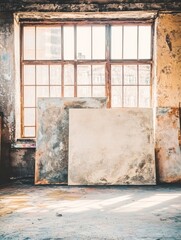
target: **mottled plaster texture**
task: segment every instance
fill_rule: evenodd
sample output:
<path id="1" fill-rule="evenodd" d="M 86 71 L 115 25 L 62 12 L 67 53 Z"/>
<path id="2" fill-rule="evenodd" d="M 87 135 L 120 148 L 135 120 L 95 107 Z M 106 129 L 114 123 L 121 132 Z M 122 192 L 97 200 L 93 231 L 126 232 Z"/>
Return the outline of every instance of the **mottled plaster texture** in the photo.
<path id="1" fill-rule="evenodd" d="M 70 109 L 69 128 L 69 160 L 68 185 L 123 185 L 127 184 L 138 185 L 144 185 L 155 184 L 155 161 L 154 150 L 153 127 L 153 118 L 152 109 L 139 109 L 124 108 L 120 109 Z"/>
<path id="2" fill-rule="evenodd" d="M 10 158 L 10 169 L 9 174 L 10 178 L 19 178 L 34 177 L 35 167 L 35 149 L 27 149 L 29 148 L 21 149 L 17 149 L 13 148 L 15 149 L 11 149 Z"/>
<path id="3" fill-rule="evenodd" d="M 14 73 L 14 47 L 13 49 L 14 44 L 13 39 L 14 35 L 13 22 L 13 16 L 8 13 L 0 13 L 0 110 L 3 114 L 2 138 L 2 155 L 0 171 L 0 180 L 8 178 L 9 167 L 9 163 L 10 143 L 14 138 L 15 125 L 14 120 L 15 109 L 14 102 L 15 88 Z"/>
<path id="4" fill-rule="evenodd" d="M 179 115 L 178 108 L 158 108 L 157 111 L 157 117 L 156 140 L 156 157 L 158 170 L 159 180 L 161 182 L 181 182 L 181 149 L 179 145 L 179 134 L 180 130 L 179 123 L 180 125 L 179 119 Z"/>
<path id="5" fill-rule="evenodd" d="M 155 124 L 156 132 L 156 151 L 157 173 L 158 181 L 162 183 L 168 183 L 181 182 L 181 156 L 179 144 L 179 111 L 178 113 L 179 102 L 181 102 L 181 13 L 176 13 L 174 14 L 160 14 L 157 21 L 157 62 L 156 66 L 157 70 L 157 96 L 157 114 Z"/>
<path id="6" fill-rule="evenodd" d="M 157 107 L 178 107 L 181 100 L 181 13 L 179 14 L 161 14 L 158 19 L 157 28 L 157 49 L 156 47 L 157 53 Z"/>
<path id="7" fill-rule="evenodd" d="M 41 98 L 38 102 L 38 107 L 37 140 L 35 171 L 35 184 L 58 184 L 67 183 L 68 167 L 68 150 L 69 116 L 69 108 L 105 108 L 107 102 L 106 98 Z"/>

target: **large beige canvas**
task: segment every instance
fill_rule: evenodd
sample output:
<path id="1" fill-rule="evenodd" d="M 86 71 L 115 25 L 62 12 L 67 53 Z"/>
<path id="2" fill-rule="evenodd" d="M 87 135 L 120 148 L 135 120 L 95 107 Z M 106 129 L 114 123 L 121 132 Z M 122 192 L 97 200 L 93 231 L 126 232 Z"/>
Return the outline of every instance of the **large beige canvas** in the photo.
<path id="1" fill-rule="evenodd" d="M 118 109 L 70 109 L 69 116 L 69 154 L 68 177 L 68 185 L 122 185 L 129 184 L 138 185 L 155 184 L 155 163 L 154 150 L 153 127 L 153 118 L 152 109 L 141 109 L 122 108 Z"/>

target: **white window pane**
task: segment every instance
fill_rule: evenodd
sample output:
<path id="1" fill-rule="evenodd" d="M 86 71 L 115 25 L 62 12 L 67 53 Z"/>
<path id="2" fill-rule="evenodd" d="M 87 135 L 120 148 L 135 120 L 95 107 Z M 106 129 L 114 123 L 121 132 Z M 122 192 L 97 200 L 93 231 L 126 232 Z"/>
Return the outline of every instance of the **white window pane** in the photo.
<path id="1" fill-rule="evenodd" d="M 50 97 L 61 97 L 61 86 L 50 86 Z"/>
<path id="2" fill-rule="evenodd" d="M 93 26 L 92 29 L 92 40 L 93 42 L 92 41 L 93 49 L 93 59 L 105 59 L 105 26 Z"/>
<path id="3" fill-rule="evenodd" d="M 91 27 L 89 26 L 78 26 L 77 29 L 77 59 L 91 59 Z"/>
<path id="4" fill-rule="evenodd" d="M 123 54 L 123 58 L 126 59 L 137 59 L 137 26 L 124 26 L 124 37 Z"/>
<path id="5" fill-rule="evenodd" d="M 151 26 L 139 26 L 139 59 L 150 59 L 151 57 Z"/>
<path id="6" fill-rule="evenodd" d="M 93 97 L 105 97 L 105 87 L 103 86 L 93 86 Z"/>
<path id="7" fill-rule="evenodd" d="M 122 85 L 122 66 L 116 66 L 112 65 L 111 68 L 111 84 L 114 85 Z"/>
<path id="8" fill-rule="evenodd" d="M 93 81 L 93 85 L 105 85 L 105 66 L 103 65 L 93 65 L 92 67 Z"/>
<path id="9" fill-rule="evenodd" d="M 124 107 L 137 107 L 137 87 L 131 86 L 125 86 L 124 89 Z"/>
<path id="10" fill-rule="evenodd" d="M 77 68 L 77 84 L 80 85 L 90 85 L 91 83 L 91 66 L 89 65 L 78 65 Z"/>
<path id="11" fill-rule="evenodd" d="M 74 41 L 75 43 L 74 36 L 74 27 L 70 26 L 64 26 L 64 53 L 64 59 L 67 60 L 73 60 L 74 58 Z"/>
<path id="12" fill-rule="evenodd" d="M 52 60 L 61 59 L 61 27 L 37 27 L 36 30 L 36 59 L 41 60 Z"/>
<path id="13" fill-rule="evenodd" d="M 140 86 L 139 89 L 139 107 L 150 107 L 150 87 L 148 86 Z"/>
<path id="14" fill-rule="evenodd" d="M 24 52 L 24 59 L 27 60 L 35 60 L 35 27 L 24 27 L 24 50 L 23 48 Z"/>
<path id="15" fill-rule="evenodd" d="M 25 65 L 24 68 L 24 85 L 35 85 L 35 65 Z"/>
<path id="16" fill-rule="evenodd" d="M 112 26 L 111 29 L 111 59 L 122 59 L 122 26 Z"/>
<path id="17" fill-rule="evenodd" d="M 73 85 L 74 83 L 74 65 L 65 65 L 64 68 L 64 85 Z"/>
<path id="18" fill-rule="evenodd" d="M 125 66 L 124 67 L 124 84 L 127 85 L 136 85 L 137 83 L 137 65 L 127 65 Z"/>
<path id="19" fill-rule="evenodd" d="M 120 86 L 112 86 L 111 91 L 111 101 L 112 99 L 111 104 L 111 106 L 114 107 L 121 107 L 122 105 L 122 87 Z"/>
<path id="20" fill-rule="evenodd" d="M 35 126 L 35 108 L 24 108 L 24 126 Z"/>
<path id="21" fill-rule="evenodd" d="M 35 87 L 30 86 L 26 87 L 25 85 L 24 90 L 24 107 L 35 107 Z"/>
<path id="22" fill-rule="evenodd" d="M 139 84 L 142 85 L 150 85 L 150 65 L 139 65 Z"/>
<path id="23" fill-rule="evenodd" d="M 35 127 L 24 127 L 24 137 L 35 137 Z"/>
<path id="24" fill-rule="evenodd" d="M 38 86 L 37 86 L 36 90 L 37 88 L 36 96 L 37 94 L 37 98 L 42 97 L 49 97 L 49 87 L 47 86 L 40 86 L 42 87 Z"/>
<path id="25" fill-rule="evenodd" d="M 74 97 L 74 87 L 72 86 L 64 86 L 64 97 Z"/>
<path id="26" fill-rule="evenodd" d="M 36 68 L 36 84 L 39 85 L 49 85 L 49 76 L 48 65 L 37 65 Z"/>
<path id="27" fill-rule="evenodd" d="M 51 65 L 50 68 L 50 85 L 61 85 L 61 69 L 62 69 L 60 65 Z"/>
<path id="28" fill-rule="evenodd" d="M 77 96 L 80 97 L 91 97 L 91 86 L 78 86 L 77 89 Z"/>

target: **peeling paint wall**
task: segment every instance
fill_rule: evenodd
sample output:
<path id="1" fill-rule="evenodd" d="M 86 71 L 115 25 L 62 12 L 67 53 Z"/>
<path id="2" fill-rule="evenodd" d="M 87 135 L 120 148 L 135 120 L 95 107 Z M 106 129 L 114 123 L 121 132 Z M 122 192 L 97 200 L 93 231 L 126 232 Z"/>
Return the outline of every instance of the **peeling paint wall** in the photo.
<path id="1" fill-rule="evenodd" d="M 158 178 L 159 182 L 181 182 L 181 149 L 179 146 L 179 135 L 180 127 L 179 110 L 178 108 L 181 101 L 181 13 L 176 14 L 161 14 L 158 19 L 157 34 L 157 84 L 157 102 L 158 110 L 157 108 L 156 127 L 156 154 L 157 168 Z"/>
<path id="2" fill-rule="evenodd" d="M 12 14 L 6 13 L 0 13 L 0 112 L 3 112 L 4 118 L 3 116 L 2 137 L 2 162 L 1 167 L 0 174 L 2 178 L 8 176 L 9 166 L 9 160 L 10 144 L 14 137 L 14 119 L 15 111 L 13 102 L 14 102 L 15 91 L 14 76 L 14 54 L 13 43 L 14 45 L 13 38 L 13 18 Z"/>
<path id="3" fill-rule="evenodd" d="M 108 11 L 125 11 L 132 10 L 130 11 L 147 10 L 180 10 L 181 6 L 181 2 L 178 0 L 174 1 L 166 0 L 159 0 L 161 1 L 153 0 L 146 1 L 136 0 L 113 0 L 109 1 L 105 0 L 65 0 L 61 1 L 53 0 L 40 0 L 36 1 L 30 0 L 19 0 L 21 1 L 15 0 L 13 1 L 11 0 L 3 1 L 1 2 L 0 11 L 9 11 L 13 12 L 18 11 L 31 11 L 58 12 L 96 12 L 101 11 L 99 12 Z"/>
<path id="4" fill-rule="evenodd" d="M 14 31 L 13 14 L 20 12 L 31 12 L 31 14 L 39 12 L 45 13 L 50 12 L 68 12 L 86 12 L 99 13 L 106 12 L 127 13 L 127 11 L 159 11 L 157 22 L 157 35 L 156 44 L 157 48 L 156 75 L 155 79 L 156 91 L 156 106 L 160 108 L 169 108 L 171 122 L 175 116 L 172 110 L 174 107 L 178 112 L 178 103 L 181 102 L 181 17 L 181 13 L 162 13 L 162 11 L 168 11 L 181 12 L 181 4 L 180 0 L 173 1 L 167 0 L 151 0 L 147 1 L 135 0 L 80 0 L 69 0 L 63 1 L 51 0 L 0 0 L 0 112 L 4 113 L 2 133 L 2 159 L 0 171 L 0 179 L 9 176 L 15 177 L 22 176 L 29 176 L 32 172 L 32 168 L 28 169 L 29 159 L 33 167 L 34 155 L 33 150 L 21 149 L 17 150 L 11 149 L 10 145 L 15 139 L 15 75 L 14 52 Z M 160 182 L 171 182 L 180 179 L 180 171 L 175 171 L 176 177 L 171 179 L 168 171 L 169 167 L 168 162 L 165 157 L 166 146 L 165 144 L 162 151 L 157 152 L 158 175 Z M 165 126 L 164 121 L 161 125 L 162 118 L 157 115 L 156 122 L 156 129 L 159 129 L 156 141 L 160 142 L 162 137 L 162 143 L 166 144 L 166 134 L 176 143 L 176 135 L 171 133 Z M 170 153 L 169 162 L 175 170 L 178 168 L 178 164 L 181 160 L 179 151 L 175 153 Z M 174 155 L 178 159 L 177 163 L 173 162 Z M 159 134 L 162 131 L 166 132 L 164 136 Z M 160 147 L 156 144 L 156 151 Z M 22 160 L 23 164 L 18 165 Z M 23 168 L 25 170 L 19 170 Z"/>
<path id="5" fill-rule="evenodd" d="M 178 137 L 179 133 L 179 117 L 178 108 L 173 108 L 167 107 L 169 108 L 157 108 L 157 116 L 156 139 L 156 153 L 158 165 L 157 164 L 158 170 L 158 174 L 160 183 L 161 182 L 181 182 L 181 149 L 180 149 Z"/>
<path id="6" fill-rule="evenodd" d="M 158 19 L 157 34 L 157 91 L 157 95 L 158 107 L 177 107 L 181 101 L 181 13 L 177 14 L 161 14 Z"/>

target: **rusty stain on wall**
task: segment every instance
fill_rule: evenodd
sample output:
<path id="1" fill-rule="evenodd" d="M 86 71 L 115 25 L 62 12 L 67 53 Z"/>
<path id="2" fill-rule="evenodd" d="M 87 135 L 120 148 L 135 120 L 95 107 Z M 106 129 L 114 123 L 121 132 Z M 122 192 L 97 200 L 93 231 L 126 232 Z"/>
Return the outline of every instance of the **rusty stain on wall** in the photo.
<path id="1" fill-rule="evenodd" d="M 179 144 L 179 129 L 180 131 L 179 123 L 179 119 L 178 108 L 163 108 L 159 107 L 161 108 L 157 108 L 157 115 L 156 138 L 156 157 L 159 177 L 159 181 L 162 182 L 168 182 L 166 183 L 175 182 L 181 182 L 181 150 Z"/>
<path id="2" fill-rule="evenodd" d="M 171 15 L 173 14 L 160 14 L 158 19 L 157 30 L 157 75 L 156 77 L 157 81 L 157 94 L 156 96 L 158 104 L 157 107 L 177 107 L 181 101 L 181 13 Z"/>

